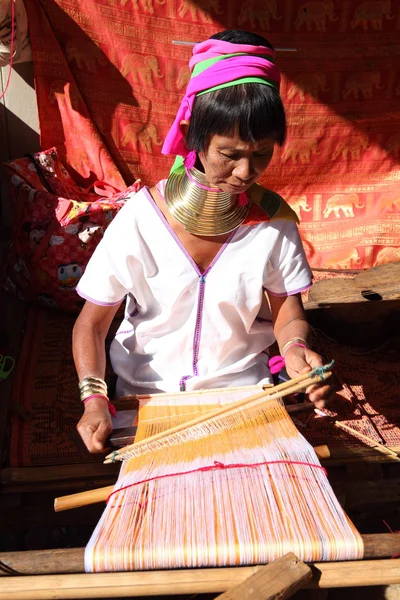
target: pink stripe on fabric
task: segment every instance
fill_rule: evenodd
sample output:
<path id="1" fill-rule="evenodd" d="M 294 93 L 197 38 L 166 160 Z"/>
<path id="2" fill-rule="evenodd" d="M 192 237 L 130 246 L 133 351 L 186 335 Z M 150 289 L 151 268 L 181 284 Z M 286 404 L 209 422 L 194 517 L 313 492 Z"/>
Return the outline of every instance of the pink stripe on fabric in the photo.
<path id="1" fill-rule="evenodd" d="M 312 282 L 305 286 L 296 290 L 292 291 L 288 291 L 281 293 L 277 293 L 273 292 L 267 288 L 265 288 L 267 292 L 274 296 L 279 297 L 290 296 L 304 291 L 308 289 L 312 286 Z"/>
<path id="2" fill-rule="evenodd" d="M 182 121 L 190 121 L 195 98 L 198 93 L 224 83 L 231 82 L 244 77 L 258 77 L 275 81 L 279 88 L 280 78 L 280 71 L 274 64 L 265 59 L 255 56 L 244 55 L 232 57 L 216 63 L 191 79 L 189 83 L 184 97 L 179 108 L 174 122 L 165 139 L 162 149 L 163 154 L 167 154 L 179 155 L 184 157 L 189 153 L 185 143 L 185 139 L 180 125 Z"/>
<path id="3" fill-rule="evenodd" d="M 193 55 L 189 62 L 189 66 L 191 71 L 195 65 L 202 61 L 228 54 L 238 53 L 260 55 L 267 55 L 273 58 L 275 57 L 275 50 L 262 46 L 257 46 L 242 44 L 237 44 L 221 40 L 209 39 L 194 46 L 193 51 Z"/>
<path id="4" fill-rule="evenodd" d="M 199 276 L 206 276 L 210 270 L 215 264 L 230 242 L 236 233 L 239 229 L 239 228 L 231 232 L 229 236 L 220 249 L 210 264 L 203 273 L 181 242 L 179 238 L 174 231 L 166 219 L 164 215 L 152 197 L 148 189 L 146 188 L 142 188 L 151 205 L 159 216 L 161 220 L 164 224 L 167 229 L 175 240 L 177 244 L 182 250 L 194 268 L 196 272 Z M 161 192 L 157 186 L 157 189 L 161 195 Z"/>
<path id="5" fill-rule="evenodd" d="M 100 301 L 89 296 L 84 293 L 77 287 L 75 290 L 78 294 L 81 297 L 93 303 L 94 304 L 101 306 L 115 306 L 122 302 L 124 298 L 116 302 L 108 302 Z"/>
<path id="6" fill-rule="evenodd" d="M 165 199 L 165 190 L 167 182 L 167 179 L 164 179 L 160 181 L 155 186 L 160 195 Z"/>
<path id="7" fill-rule="evenodd" d="M 205 270 L 202 274 L 204 278 L 210 271 L 216 263 L 220 258 L 223 253 L 227 248 L 230 243 L 240 228 L 237 228 L 231 232 L 227 239 L 222 246 L 210 264 Z"/>
<path id="8" fill-rule="evenodd" d="M 160 219 L 175 241 L 187 258 L 192 265 L 198 276 L 201 276 L 201 271 L 194 260 L 187 251 L 174 231 L 170 225 L 162 212 L 155 202 L 147 188 L 142 188 L 145 194 L 151 205 L 155 211 L 158 215 Z"/>
<path id="9" fill-rule="evenodd" d="M 118 331 L 117 332 L 115 335 L 116 338 L 117 336 L 132 333 L 134 333 L 135 329 L 133 328 L 132 328 L 128 330 Z"/>

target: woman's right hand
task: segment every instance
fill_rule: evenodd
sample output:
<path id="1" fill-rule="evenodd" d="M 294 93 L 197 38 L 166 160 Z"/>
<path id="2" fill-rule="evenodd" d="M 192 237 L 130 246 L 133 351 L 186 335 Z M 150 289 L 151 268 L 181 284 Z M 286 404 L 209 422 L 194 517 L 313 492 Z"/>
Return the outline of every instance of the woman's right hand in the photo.
<path id="1" fill-rule="evenodd" d="M 85 404 L 85 411 L 78 424 L 77 429 L 82 439 L 90 453 L 100 453 L 105 451 L 105 443 L 107 438 L 111 433 L 113 429 L 111 416 L 108 409 L 108 402 L 104 399 L 100 397 L 88 400 Z"/>

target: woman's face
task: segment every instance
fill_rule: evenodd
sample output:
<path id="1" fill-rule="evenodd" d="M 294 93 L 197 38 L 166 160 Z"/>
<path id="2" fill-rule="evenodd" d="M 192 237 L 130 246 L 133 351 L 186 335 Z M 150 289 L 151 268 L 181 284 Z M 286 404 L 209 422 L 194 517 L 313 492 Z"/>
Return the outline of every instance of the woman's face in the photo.
<path id="1" fill-rule="evenodd" d="M 233 137 L 214 135 L 211 139 L 207 150 L 199 153 L 199 158 L 203 166 L 206 177 L 211 187 L 215 187 L 225 192 L 236 194 L 245 192 L 260 176 L 267 167 L 271 160 L 273 155 L 275 140 L 271 137 L 253 143 L 242 141 L 236 133 Z"/>

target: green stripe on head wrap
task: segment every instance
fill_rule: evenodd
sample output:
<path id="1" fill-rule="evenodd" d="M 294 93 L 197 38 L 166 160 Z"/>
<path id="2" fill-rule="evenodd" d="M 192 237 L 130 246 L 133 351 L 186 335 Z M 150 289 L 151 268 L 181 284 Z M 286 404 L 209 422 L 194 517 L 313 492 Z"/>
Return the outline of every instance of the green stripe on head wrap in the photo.
<path id="1" fill-rule="evenodd" d="M 222 60 L 236 56 L 256 56 L 262 58 L 264 58 L 270 62 L 274 64 L 274 59 L 268 54 L 257 54 L 235 53 L 230 53 L 232 54 L 227 54 L 220 56 L 210 58 L 200 62 L 195 65 L 193 69 L 191 77 L 194 77 L 202 72 L 214 64 Z"/>
<path id="2" fill-rule="evenodd" d="M 278 90 L 278 86 L 275 81 L 267 78 L 255 77 L 244 77 L 215 86 L 198 93 L 197 97 L 217 90 L 242 84 L 253 83 L 258 83 L 263 85 L 267 85 L 277 90 Z M 269 62 L 274 63 L 273 59 L 267 54 L 257 54 L 233 53 L 215 57 L 200 62 L 195 65 L 191 77 L 194 77 L 221 60 L 236 56 L 257 56 L 262 58 L 266 58 Z"/>
<path id="3" fill-rule="evenodd" d="M 246 77 L 238 79 L 232 81 L 221 84 L 208 89 L 198 93 L 196 97 L 221 89 L 229 87 L 232 87 L 236 85 L 252 83 L 257 83 L 269 86 L 277 90 L 278 90 L 277 84 L 274 81 L 266 79 L 255 77 Z"/>

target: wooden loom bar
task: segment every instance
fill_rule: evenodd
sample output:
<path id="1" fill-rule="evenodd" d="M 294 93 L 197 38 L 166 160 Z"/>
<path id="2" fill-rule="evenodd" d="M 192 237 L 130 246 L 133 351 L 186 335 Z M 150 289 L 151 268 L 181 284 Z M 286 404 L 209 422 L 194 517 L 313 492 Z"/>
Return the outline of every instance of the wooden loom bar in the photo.
<path id="1" fill-rule="evenodd" d="M 54 499 L 54 508 L 55 512 L 60 512 L 102 502 L 105 502 L 114 489 L 113 485 L 95 489 L 59 497 Z"/>
<path id="2" fill-rule="evenodd" d="M 262 567 L 237 567 L 202 569 L 107 573 L 17 576 L 7 578 L 7 585 L 0 586 L 0 600 L 34 600 L 92 598 L 98 599 L 103 598 L 171 595 L 175 597 L 181 594 L 220 593 L 237 586 Z M 334 588 L 400 584 L 400 559 L 388 560 L 354 561 L 326 563 L 315 563 L 310 565 L 313 573 L 313 579 L 305 584 L 304 588 Z"/>
<path id="3" fill-rule="evenodd" d="M 196 418 L 144 439 L 134 444 L 132 444 L 113 452 L 106 456 L 105 465 L 116 460 L 123 460 L 123 455 L 133 449 L 149 445 L 160 440 L 165 440 L 170 436 L 189 429 L 195 426 L 205 424 L 210 421 L 219 417 L 227 415 L 234 411 L 243 409 L 250 408 L 253 403 L 270 397 L 277 397 L 281 398 L 302 391 L 313 384 L 318 383 L 329 378 L 333 374 L 329 370 L 316 375 L 314 370 L 293 379 L 240 400 L 227 405 L 214 411 L 203 414 Z"/>
<path id="4" fill-rule="evenodd" d="M 312 572 L 310 567 L 300 560 L 292 553 L 289 553 L 284 556 L 265 566 L 261 567 L 253 574 L 238 585 L 229 589 L 225 592 L 218 596 L 218 600 L 243 600 L 243 598 L 254 600 L 285 600 L 291 597 L 308 582 L 312 579 Z"/>
<path id="5" fill-rule="evenodd" d="M 77 493 L 76 493 L 55 498 L 54 507 L 55 512 L 59 512 L 102 502 L 105 502 L 114 489 L 113 485 Z M 319 459 L 324 459 L 329 458 L 330 454 L 328 446 L 322 445 L 314 448 L 314 450 Z"/>
<path id="6" fill-rule="evenodd" d="M 84 573 L 84 548 L 68 548 L 66 549 L 58 549 L 31 551 L 26 551 L 6 552 L 0 553 L 0 576 L 7 575 L 1 569 L 1 563 L 14 570 L 19 574 L 26 576 L 31 575 L 59 574 L 72 573 Z M 381 559 L 388 558 L 395 555 L 400 554 L 400 535 L 395 533 L 386 533 L 382 534 L 370 534 L 361 536 L 364 544 L 364 559 Z M 201 569 L 200 571 L 206 573 L 210 569 Z"/>

